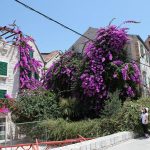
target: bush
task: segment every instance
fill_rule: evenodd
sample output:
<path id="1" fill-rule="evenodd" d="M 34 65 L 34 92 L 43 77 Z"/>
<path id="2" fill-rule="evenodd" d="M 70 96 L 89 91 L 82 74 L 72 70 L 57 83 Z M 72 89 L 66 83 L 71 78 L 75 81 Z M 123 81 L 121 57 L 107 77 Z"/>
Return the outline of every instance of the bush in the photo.
<path id="1" fill-rule="evenodd" d="M 123 107 L 121 111 L 120 111 L 117 116 L 118 122 L 120 119 L 123 129 L 127 130 L 131 130 L 141 134 L 143 132 L 140 119 L 141 111 L 141 107 L 146 107 L 150 108 L 150 99 L 149 97 L 147 98 L 142 98 L 136 101 L 129 101 L 125 102 Z"/>
<path id="2" fill-rule="evenodd" d="M 109 97 L 109 99 L 105 101 L 104 108 L 101 112 L 103 118 L 104 117 L 110 117 L 117 114 L 120 110 L 122 106 L 122 102 L 120 98 L 119 97 L 119 93 L 121 92 L 117 91 L 111 94 L 111 92 Z"/>
<path id="3" fill-rule="evenodd" d="M 117 114 L 110 117 L 106 117 L 90 120 L 85 120 L 73 122 L 68 121 L 61 119 L 54 120 L 54 119 L 47 120 L 40 123 L 38 123 L 29 131 L 31 132 L 24 132 L 26 133 L 33 139 L 37 138 L 41 139 L 50 140 L 62 140 L 66 139 L 77 138 L 79 134 L 80 135 L 84 137 L 90 138 L 95 137 L 99 137 L 115 133 L 121 131 L 132 131 L 136 132 L 140 134 L 143 132 L 142 127 L 140 121 L 140 110 L 141 106 L 150 108 L 150 98 L 140 99 L 137 101 L 129 101 L 125 102 L 123 106 Z"/>
<path id="4" fill-rule="evenodd" d="M 75 118 L 79 118 L 80 114 L 80 111 L 78 105 L 79 107 L 79 105 L 78 101 L 74 98 L 60 98 L 59 101 L 59 105 L 61 112 L 63 118 L 67 120 L 74 120 Z"/>
<path id="5" fill-rule="evenodd" d="M 34 91 L 25 91 L 21 94 L 19 96 L 15 104 L 16 109 L 12 113 L 12 117 L 15 123 L 16 122 L 25 122 L 42 120 L 52 118 L 56 118 L 60 117 L 60 110 L 58 104 L 57 105 L 56 95 L 52 92 L 41 90 L 36 90 Z"/>

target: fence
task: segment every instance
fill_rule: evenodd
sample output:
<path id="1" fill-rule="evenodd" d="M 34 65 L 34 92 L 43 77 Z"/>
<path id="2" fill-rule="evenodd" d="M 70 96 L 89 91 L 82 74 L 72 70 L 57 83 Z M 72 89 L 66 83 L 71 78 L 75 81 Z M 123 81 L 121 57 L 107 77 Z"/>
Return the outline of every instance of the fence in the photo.
<path id="1" fill-rule="evenodd" d="M 42 127 L 41 129 L 40 126 L 41 122 L 40 121 L 34 122 L 16 123 L 15 125 L 14 123 L 10 121 L 11 122 L 6 122 L 0 123 L 0 144 L 5 146 L 9 145 L 10 146 L 15 145 L 21 143 L 31 143 L 35 142 L 36 139 L 40 140 L 45 142 L 49 140 L 49 137 L 47 135 L 47 129 Z"/>
<path id="2" fill-rule="evenodd" d="M 0 149 L 2 149 L 2 150 L 6 148 L 10 149 L 16 149 L 14 150 L 21 149 L 21 150 L 28 149 L 26 150 L 32 149 L 36 150 L 40 149 L 47 150 L 52 148 L 70 144 L 80 142 L 87 140 L 90 140 L 90 138 L 85 138 L 81 136 L 78 137 L 80 138 L 72 139 L 68 139 L 61 141 L 50 141 L 50 138 L 48 132 L 48 128 L 41 127 L 41 123 L 43 123 L 39 121 L 33 122 L 18 123 L 14 124 L 14 123 L 10 121 L 8 122 L 0 122 L 0 133 L 4 135 L 2 137 L 0 140 Z"/>

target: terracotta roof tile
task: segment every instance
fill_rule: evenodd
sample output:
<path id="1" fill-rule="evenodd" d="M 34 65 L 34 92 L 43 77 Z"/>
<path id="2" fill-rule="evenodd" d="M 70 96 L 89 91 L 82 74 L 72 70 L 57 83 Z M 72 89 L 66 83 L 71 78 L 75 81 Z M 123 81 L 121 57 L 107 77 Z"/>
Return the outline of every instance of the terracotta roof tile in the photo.
<path id="1" fill-rule="evenodd" d="M 56 51 L 58 50 L 54 51 L 53 51 L 49 53 L 41 53 L 42 56 L 45 62 L 48 62 L 49 61 L 57 55 L 60 54 L 60 51 Z"/>

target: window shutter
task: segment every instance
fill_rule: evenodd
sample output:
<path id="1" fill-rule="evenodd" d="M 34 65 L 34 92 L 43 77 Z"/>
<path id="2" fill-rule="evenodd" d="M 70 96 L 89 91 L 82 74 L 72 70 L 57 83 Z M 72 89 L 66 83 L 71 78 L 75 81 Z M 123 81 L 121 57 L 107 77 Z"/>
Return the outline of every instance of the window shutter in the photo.
<path id="1" fill-rule="evenodd" d="M 32 72 L 30 71 L 28 71 L 28 77 L 31 78 L 32 76 Z"/>
<path id="2" fill-rule="evenodd" d="M 5 95 L 7 91 L 5 90 L 0 90 L 0 98 L 5 98 Z"/>
<path id="3" fill-rule="evenodd" d="M 8 76 L 7 75 L 7 67 L 8 63 L 6 62 L 0 62 L 0 75 Z"/>
<path id="4" fill-rule="evenodd" d="M 29 51 L 29 54 L 32 59 L 33 57 L 33 51 Z"/>
<path id="5" fill-rule="evenodd" d="M 39 80 L 39 74 L 35 73 L 34 75 L 35 79 Z"/>

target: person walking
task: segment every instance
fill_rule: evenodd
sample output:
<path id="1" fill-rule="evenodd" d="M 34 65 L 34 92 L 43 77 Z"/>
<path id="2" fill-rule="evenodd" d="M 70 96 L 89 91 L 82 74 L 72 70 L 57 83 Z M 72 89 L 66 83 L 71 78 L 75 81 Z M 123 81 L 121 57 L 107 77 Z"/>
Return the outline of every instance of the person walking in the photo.
<path id="1" fill-rule="evenodd" d="M 148 108 L 144 108 L 143 110 L 142 108 L 141 121 L 142 121 L 142 125 L 145 137 L 148 138 L 149 137 L 148 132 Z"/>

